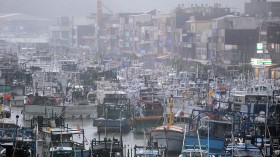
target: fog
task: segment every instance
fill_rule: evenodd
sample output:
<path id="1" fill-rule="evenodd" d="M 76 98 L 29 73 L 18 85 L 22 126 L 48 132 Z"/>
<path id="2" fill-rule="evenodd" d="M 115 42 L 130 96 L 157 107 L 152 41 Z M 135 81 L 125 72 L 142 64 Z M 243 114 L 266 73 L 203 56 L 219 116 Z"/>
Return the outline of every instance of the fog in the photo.
<path id="1" fill-rule="evenodd" d="M 96 0 L 0 0 L 0 12 L 16 12 L 44 17 L 49 17 L 65 15 L 85 15 L 96 12 Z M 222 7 L 228 7 L 234 10 L 234 11 L 243 12 L 244 8 L 244 3 L 251 0 L 104 0 L 102 1 L 105 6 L 103 9 L 104 12 L 108 12 L 107 7 L 111 11 L 116 13 L 121 12 L 141 12 L 150 10 L 155 9 L 159 10 L 164 13 L 168 13 L 169 11 L 173 9 L 180 4 L 184 4 L 185 6 L 189 6 L 192 4 L 203 5 L 207 4 L 211 6 L 215 3 L 220 3 Z"/>

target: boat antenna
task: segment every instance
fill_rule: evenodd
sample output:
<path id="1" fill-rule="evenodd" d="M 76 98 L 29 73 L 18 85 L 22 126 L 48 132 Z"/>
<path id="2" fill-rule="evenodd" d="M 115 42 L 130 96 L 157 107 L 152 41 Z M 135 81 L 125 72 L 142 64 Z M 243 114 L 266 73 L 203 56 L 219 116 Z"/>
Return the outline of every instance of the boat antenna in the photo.
<path id="1" fill-rule="evenodd" d="M 172 109 L 173 105 L 173 96 L 171 93 L 170 100 L 170 115 L 169 119 L 168 128 L 170 127 L 173 121 Z"/>
<path id="2" fill-rule="evenodd" d="M 167 100 L 164 88 L 163 87 L 163 83 L 161 83 L 161 85 L 164 96 L 163 95 L 164 101 L 163 99 L 164 107 L 164 119 L 163 124 L 166 125 L 168 124 L 168 117 L 166 116 L 167 114 L 167 107 L 166 109 L 167 104 Z"/>

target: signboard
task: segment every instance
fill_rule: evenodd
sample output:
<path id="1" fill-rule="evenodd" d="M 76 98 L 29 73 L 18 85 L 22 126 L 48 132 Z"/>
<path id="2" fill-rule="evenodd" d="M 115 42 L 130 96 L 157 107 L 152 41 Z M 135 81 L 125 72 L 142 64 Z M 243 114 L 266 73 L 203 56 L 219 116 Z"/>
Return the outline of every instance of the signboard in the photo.
<path id="1" fill-rule="evenodd" d="M 263 50 L 263 43 L 257 43 L 257 50 Z"/>
<path id="2" fill-rule="evenodd" d="M 264 49 L 264 44 L 262 43 L 257 43 L 256 47 L 257 53 L 263 53 Z"/>
<path id="3" fill-rule="evenodd" d="M 271 66 L 272 62 L 271 59 L 265 59 L 251 58 L 251 65 L 254 66 Z"/>

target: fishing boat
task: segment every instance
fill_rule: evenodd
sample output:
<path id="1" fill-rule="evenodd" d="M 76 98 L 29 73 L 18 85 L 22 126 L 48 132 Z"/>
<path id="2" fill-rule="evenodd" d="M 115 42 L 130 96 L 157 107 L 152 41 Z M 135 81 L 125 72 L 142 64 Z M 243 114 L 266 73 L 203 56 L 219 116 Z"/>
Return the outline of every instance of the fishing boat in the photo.
<path id="1" fill-rule="evenodd" d="M 73 86 L 71 90 L 72 90 L 72 101 L 74 105 L 88 105 L 89 103 L 87 99 L 88 93 L 89 92 L 87 87 L 86 87 L 79 85 L 75 85 L 77 86 Z"/>
<path id="2" fill-rule="evenodd" d="M 279 130 L 280 126 L 279 119 L 279 114 L 275 114 L 280 112 L 278 97 L 272 98 L 267 97 L 263 100 L 261 94 L 259 97 L 255 96 L 255 99 L 259 100 L 259 107 L 258 103 L 252 104 L 253 97 L 251 94 L 248 99 L 245 99 L 245 104 L 242 106 L 247 106 L 246 113 L 242 112 L 242 117 L 233 117 L 232 122 L 232 131 L 225 134 L 225 155 L 236 156 L 277 156 L 277 152 L 279 152 L 280 131 Z M 261 107 L 262 104 L 266 107 Z"/>
<path id="3" fill-rule="evenodd" d="M 159 144 L 159 145 L 163 146 L 167 148 L 167 151 L 174 152 L 179 152 L 181 151 L 181 147 L 183 140 L 184 135 L 184 131 L 185 127 L 180 125 L 177 125 L 173 123 L 173 115 L 172 111 L 173 103 L 173 95 L 171 95 L 170 100 L 170 106 L 169 123 L 161 126 L 159 126 L 152 130 L 152 135 L 154 138 Z"/>
<path id="4" fill-rule="evenodd" d="M 163 108 L 160 102 L 156 101 L 152 103 L 145 102 L 141 102 L 137 104 L 136 111 L 138 107 L 138 109 L 141 111 L 137 111 L 135 116 L 133 120 L 133 127 L 136 133 L 141 133 L 145 132 L 150 131 L 154 128 L 161 125 L 162 124 L 164 119 L 163 116 Z"/>
<path id="5" fill-rule="evenodd" d="M 28 155 L 33 156 L 35 153 L 35 144 L 34 146 L 35 140 L 33 135 L 32 137 L 33 131 L 30 127 L 24 127 L 19 125 L 18 123 L 19 115 L 15 115 L 16 119 L 16 120 L 12 119 L 12 115 L 11 108 L 9 101 L 10 96 L 6 96 L 11 94 L 2 94 L 1 92 L 0 96 L 3 103 L 4 104 L 0 104 L 0 143 L 1 147 L 0 156 L 23 156 Z"/>
<path id="6" fill-rule="evenodd" d="M 97 131 L 100 132 L 126 132 L 130 131 L 131 127 L 131 120 L 133 107 L 130 104 L 130 100 L 126 97 L 126 93 L 122 91 L 104 91 L 105 97 L 104 95 L 103 103 L 97 105 L 97 112 L 98 114 L 96 118 L 93 118 L 93 126 L 97 127 Z"/>
<path id="7" fill-rule="evenodd" d="M 193 113 L 198 113 L 197 116 L 192 116 L 192 119 L 190 119 L 189 124 L 185 130 L 181 154 L 181 157 L 194 156 L 192 155 L 198 154 L 201 156 L 206 156 L 210 154 L 215 155 L 223 152 L 224 144 L 224 133 L 229 132 L 232 128 L 232 124 L 228 115 L 232 115 L 227 112 L 218 111 L 214 110 L 195 110 L 194 108 L 192 115 L 196 115 Z"/>
<path id="8" fill-rule="evenodd" d="M 106 118 L 101 117 L 99 118 L 94 118 L 93 121 L 93 126 L 97 127 L 97 131 L 100 132 L 127 132 L 130 130 L 131 126 L 131 122 L 127 115 L 121 115 L 126 113 L 121 113 L 123 112 L 121 107 L 119 106 L 115 106 L 113 107 L 114 111 L 112 112 L 116 112 L 119 111 L 118 117 L 115 117 L 118 115 L 112 116 L 110 109 L 111 111 L 112 107 L 113 106 L 106 106 L 105 113 L 106 114 L 107 114 Z"/>
<path id="9" fill-rule="evenodd" d="M 248 79 L 243 78 L 246 77 L 242 75 L 237 79 L 236 79 L 234 83 L 234 87 L 230 91 L 230 95 L 233 99 L 232 110 L 236 111 L 240 111 L 244 113 L 247 113 L 247 107 L 246 103 L 248 102 L 252 102 L 252 105 L 256 104 L 257 101 L 258 103 L 258 108 L 262 108 L 262 110 L 264 110 L 267 102 L 267 98 L 270 100 L 273 96 L 278 88 L 275 83 L 275 80 L 265 78 L 264 69 L 259 69 L 260 73 L 258 77 L 253 77 L 248 74 Z"/>
<path id="10" fill-rule="evenodd" d="M 279 92 L 278 88 L 275 84 L 274 80 L 264 78 L 264 69 L 259 69 L 260 73 L 259 77 L 255 78 L 248 77 L 246 81 L 240 77 L 236 82 L 235 88 L 231 90 L 230 94 L 233 100 L 233 106 L 230 108 L 234 111 L 241 112 L 242 116 L 235 120 L 233 120 L 233 128 L 232 132 L 227 135 L 226 141 L 231 141 L 226 143 L 225 144 L 225 151 L 226 155 L 235 156 L 266 156 L 275 155 L 280 148 L 278 147 L 280 139 L 279 134 L 280 134 L 279 127 L 280 129 L 279 116 L 280 109 L 279 106 Z"/>
<path id="11" fill-rule="evenodd" d="M 90 155 L 92 157 L 97 157 L 101 156 L 108 157 L 122 157 L 123 151 L 123 145 L 122 138 L 121 136 L 120 140 L 116 138 L 113 135 L 113 138 L 111 139 L 107 137 L 106 136 L 103 140 L 97 139 L 99 140 L 95 139 L 91 140 Z"/>
<path id="12" fill-rule="evenodd" d="M 241 157 L 250 156 L 259 157 L 263 157 L 263 155 L 260 149 L 260 147 L 247 143 L 248 144 L 244 143 L 237 143 L 233 145 L 231 144 L 227 145 L 225 149 L 225 154 L 229 156 Z"/>
<path id="13" fill-rule="evenodd" d="M 154 96 L 158 94 L 160 90 L 160 89 L 152 87 L 145 87 L 140 90 L 140 99 L 135 107 L 135 115 L 133 119 L 133 127 L 135 132 L 138 133 L 148 132 L 150 131 L 154 128 L 163 124 L 164 119 L 163 115 L 164 111 L 164 108 L 160 100 L 156 97 Z"/>
<path id="14" fill-rule="evenodd" d="M 3 148 L 0 154 L 5 156 L 17 156 L 34 155 L 35 153 L 35 140 L 33 136 L 32 137 L 33 131 L 31 128 L 20 127 L 17 123 L 10 118 L 0 118 L 1 127 L 0 128 L 0 139 L 1 147 Z"/>
<path id="15" fill-rule="evenodd" d="M 183 153 L 178 156 L 180 157 L 207 157 L 208 155 L 208 151 L 206 150 L 202 150 L 198 148 L 192 148 L 188 149 L 185 149 L 181 152 Z"/>
<path id="16" fill-rule="evenodd" d="M 31 126 L 33 127 L 35 131 L 36 143 L 36 156 L 55 157 L 59 157 L 63 155 L 69 157 L 76 157 L 86 155 L 84 156 L 88 155 L 89 151 L 85 149 L 85 143 L 84 130 L 80 128 L 71 128 L 64 124 L 64 118 L 60 116 L 60 117 L 45 118 L 42 116 L 38 116 L 34 118 L 33 118 L 31 122 Z"/>
<path id="17" fill-rule="evenodd" d="M 97 100 L 97 95 L 96 91 L 92 91 L 92 90 L 88 92 L 87 97 L 87 101 L 90 103 L 94 103 L 95 104 Z"/>
<path id="18" fill-rule="evenodd" d="M 135 145 L 134 148 L 134 157 L 166 157 L 167 155 L 167 150 L 165 146 L 159 145 L 159 143 L 158 142 L 154 140 L 152 136 L 150 136 L 149 141 L 148 139 L 147 145 L 142 146 L 138 145 Z M 144 134 L 144 139 L 146 136 L 146 134 Z"/>

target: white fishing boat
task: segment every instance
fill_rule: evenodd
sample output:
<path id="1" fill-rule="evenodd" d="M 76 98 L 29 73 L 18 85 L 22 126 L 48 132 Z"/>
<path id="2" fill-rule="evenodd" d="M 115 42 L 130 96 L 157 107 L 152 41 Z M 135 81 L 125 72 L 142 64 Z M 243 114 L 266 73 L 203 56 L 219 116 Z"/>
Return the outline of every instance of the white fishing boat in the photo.
<path id="1" fill-rule="evenodd" d="M 173 97 L 171 94 L 170 103 L 170 111 L 169 122 L 168 124 L 156 127 L 152 132 L 152 135 L 154 139 L 158 142 L 158 145 L 166 147 L 168 152 L 179 152 L 181 151 L 184 134 L 185 127 L 183 127 L 179 125 L 174 124 L 173 121 L 172 109 L 173 105 Z"/>
<path id="2" fill-rule="evenodd" d="M 231 89 L 230 94 L 233 100 L 233 106 L 230 108 L 235 111 L 240 111 L 244 113 L 247 113 L 248 108 L 245 103 L 251 103 L 251 112 L 252 114 L 254 110 L 259 112 L 254 114 L 258 114 L 262 111 L 266 112 L 265 111 L 267 102 L 267 100 L 272 100 L 276 93 L 275 93 L 278 89 L 277 85 L 276 85 L 274 80 L 265 78 L 264 75 L 265 77 L 263 70 L 265 69 L 260 69 L 260 73 L 258 77 L 254 78 L 249 75 L 246 77 L 250 78 L 246 81 L 242 77 L 237 80 L 236 79 L 235 88 Z"/>

